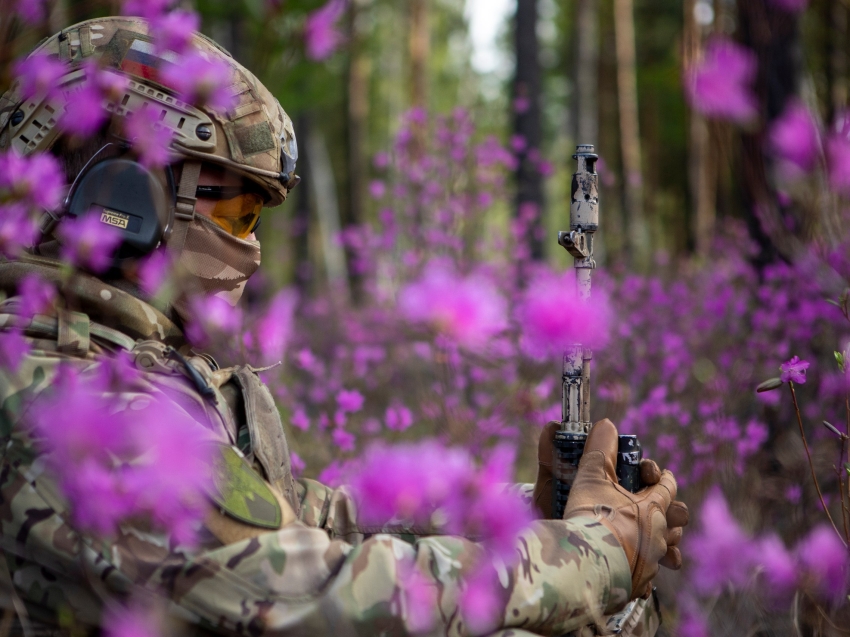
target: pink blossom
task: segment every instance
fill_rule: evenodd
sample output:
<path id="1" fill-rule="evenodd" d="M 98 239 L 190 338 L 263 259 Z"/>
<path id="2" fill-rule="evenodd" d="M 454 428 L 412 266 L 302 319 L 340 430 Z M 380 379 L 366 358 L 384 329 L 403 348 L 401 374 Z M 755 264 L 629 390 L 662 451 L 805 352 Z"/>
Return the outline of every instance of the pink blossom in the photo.
<path id="1" fill-rule="evenodd" d="M 310 426 L 310 421 L 305 411 L 302 407 L 297 407 L 290 418 L 290 424 L 295 427 L 305 432 Z"/>
<path id="2" fill-rule="evenodd" d="M 199 347 L 207 347 L 214 341 L 216 337 L 237 332 L 241 327 L 243 319 L 242 313 L 238 308 L 231 306 L 226 300 L 214 295 L 202 295 L 193 297 L 188 301 L 189 313 L 186 326 L 186 335 L 190 342 Z"/>
<path id="3" fill-rule="evenodd" d="M 294 324 L 294 314 L 297 303 L 297 293 L 291 289 L 284 289 L 276 294 L 263 314 L 259 319 L 253 329 L 245 333 L 244 340 L 246 347 L 255 351 L 262 364 L 272 364 L 282 360 L 287 346 L 293 336 Z"/>
<path id="4" fill-rule="evenodd" d="M 145 166 L 150 167 L 164 166 L 170 162 L 169 150 L 173 135 L 171 130 L 161 125 L 153 109 L 141 108 L 127 117 L 124 121 L 124 132 L 131 142 L 134 152 L 138 155 L 140 163 Z"/>
<path id="5" fill-rule="evenodd" d="M 460 276 L 444 262 L 432 261 L 426 267 L 421 277 L 403 288 L 399 293 L 398 306 L 401 314 L 411 321 L 431 324 L 440 333 L 459 345 L 471 349 L 481 349 L 489 340 L 507 327 L 507 308 L 505 300 L 491 280 L 481 275 Z"/>
<path id="6" fill-rule="evenodd" d="M 830 185 L 835 190 L 843 194 L 850 194 L 850 139 L 844 134 L 834 134 L 827 139 L 826 144 L 826 152 Z"/>
<path id="7" fill-rule="evenodd" d="M 531 103 L 530 99 L 526 96 L 519 96 L 514 99 L 513 106 L 514 112 L 518 114 L 522 114 L 528 111 L 530 107 Z"/>
<path id="8" fill-rule="evenodd" d="M 191 543 L 205 510 L 205 494 L 209 472 L 209 447 L 201 442 L 210 435 L 205 427 L 195 421 L 165 395 L 147 395 L 120 410 L 103 379 L 112 377 L 96 368 L 84 376 L 69 366 L 62 369 L 56 379 L 50 397 L 33 408 L 30 419 L 37 442 L 49 455 L 49 466 L 59 479 L 59 485 L 71 503 L 74 518 L 80 526 L 102 535 L 111 534 L 119 523 L 131 517 L 146 516 L 157 529 L 167 530 L 176 543 Z"/>
<path id="9" fill-rule="evenodd" d="M 0 154 L 0 199 L 10 198 L 20 200 L 26 205 L 51 210 L 56 209 L 61 202 L 65 182 L 64 171 L 56 158 L 48 153 L 39 153 L 24 157 L 19 156 L 14 150 Z"/>
<path id="10" fill-rule="evenodd" d="M 435 611 L 438 607 L 438 591 L 433 579 L 425 576 L 418 570 L 415 563 L 410 563 L 402 572 L 400 579 L 400 588 L 405 602 L 406 618 L 413 634 L 429 634 L 436 623 Z"/>
<path id="11" fill-rule="evenodd" d="M 10 258 L 14 258 L 18 256 L 27 248 L 33 245 L 39 233 L 38 227 L 36 222 L 25 207 L 19 203 L 13 203 L 4 205 L 0 204 L 0 253 Z"/>
<path id="12" fill-rule="evenodd" d="M 18 286 L 18 294 L 20 298 L 19 314 L 24 317 L 30 318 L 38 314 L 48 314 L 52 313 L 53 305 L 56 299 L 56 289 L 52 284 L 44 280 L 38 275 L 33 273 L 25 276 L 20 282 Z"/>
<path id="13" fill-rule="evenodd" d="M 312 12 L 307 16 L 304 28 L 304 34 L 307 57 L 315 61 L 325 60 L 333 54 L 342 42 L 343 38 L 336 25 L 347 5 L 347 0 L 329 0 L 324 6 Z"/>
<path id="14" fill-rule="evenodd" d="M 758 559 L 762 566 L 766 580 L 772 594 L 778 597 L 787 593 L 793 589 L 797 582 L 797 573 L 798 567 L 793 557 L 777 535 L 772 535 L 761 539 L 757 553 Z"/>
<path id="15" fill-rule="evenodd" d="M 170 64 L 160 69 L 161 82 L 177 91 L 181 99 L 197 106 L 205 106 L 222 113 L 233 107 L 235 103 L 235 96 L 231 93 L 232 74 L 230 66 L 224 60 L 212 59 L 197 51 L 182 56 L 179 64 Z"/>
<path id="16" fill-rule="evenodd" d="M 464 586 L 459 602 L 461 613 L 468 627 L 473 634 L 487 634 L 499 627 L 502 616 L 504 604 L 500 599 L 500 587 L 498 578 L 491 564 L 481 564 L 471 575 L 464 578 Z"/>
<path id="17" fill-rule="evenodd" d="M 140 287 L 144 292 L 152 297 L 157 296 L 169 282 L 172 267 L 171 258 L 166 250 L 157 250 L 141 261 L 136 272 L 137 277 Z"/>
<path id="18" fill-rule="evenodd" d="M 413 423 L 413 413 L 404 405 L 399 403 L 391 405 L 386 409 L 385 416 L 385 422 L 387 429 L 398 431 L 404 431 L 410 427 Z"/>
<path id="19" fill-rule="evenodd" d="M 365 400 L 363 395 L 357 390 L 342 390 L 336 395 L 336 400 L 339 407 L 343 412 L 354 413 L 359 411 L 362 409 Z"/>
<path id="20" fill-rule="evenodd" d="M 290 452 L 290 463 L 292 471 L 294 477 L 298 477 L 302 474 L 306 467 L 306 464 L 303 460 L 298 454 L 294 452 Z"/>
<path id="21" fill-rule="evenodd" d="M 377 169 L 382 170 L 388 167 L 390 163 L 390 157 L 388 153 L 384 152 L 379 152 L 374 155 L 373 160 L 373 164 Z"/>
<path id="22" fill-rule="evenodd" d="M 122 15 L 129 16 L 136 16 L 144 18 L 150 21 L 154 21 L 158 19 L 176 3 L 176 0 L 124 0 L 122 7 Z"/>
<path id="23" fill-rule="evenodd" d="M 386 186 L 384 182 L 379 180 L 373 180 L 370 184 L 369 188 L 370 194 L 373 199 L 379 199 L 383 198 L 386 193 Z"/>
<path id="24" fill-rule="evenodd" d="M 340 450 L 348 452 L 353 451 L 355 447 L 355 439 L 354 435 L 347 431 L 342 427 L 335 427 L 332 432 L 331 437 L 334 443 Z"/>
<path id="25" fill-rule="evenodd" d="M 801 102 L 791 102 L 780 117 L 773 124 L 770 130 L 769 137 L 770 145 L 778 157 L 793 164 L 806 172 L 812 168 L 816 160 L 819 147 L 819 134 L 816 122 L 807 108 Z"/>
<path id="26" fill-rule="evenodd" d="M 816 586 L 821 592 L 829 597 L 836 597 L 840 595 L 846 595 L 846 590 L 848 570 L 848 551 L 831 527 L 821 523 L 795 546 L 795 553 L 804 573 L 813 579 Z"/>
<path id="27" fill-rule="evenodd" d="M 603 290 L 595 288 L 589 302 L 580 302 L 577 298 L 575 274 L 570 271 L 563 274 L 556 274 L 548 270 L 540 270 L 533 277 L 516 308 L 516 320 L 522 333 L 521 346 L 524 353 L 533 359 L 562 354 L 569 344 L 578 343 L 598 348 L 604 347 L 607 342 L 613 317 L 609 299 Z"/>
<path id="28" fill-rule="evenodd" d="M 61 89 L 59 81 L 69 70 L 67 64 L 54 57 L 41 52 L 37 52 L 23 59 L 16 61 L 13 66 L 13 73 L 19 84 L 19 89 L 23 98 L 27 99 L 38 96 L 44 96 L 51 98 L 61 95 Z"/>
<path id="29" fill-rule="evenodd" d="M 798 13 L 804 11 L 807 7 L 809 3 L 809 0 L 770 0 L 770 4 L 780 9 L 793 13 Z"/>
<path id="30" fill-rule="evenodd" d="M 47 0 L 15 0 L 14 7 L 14 11 L 26 22 L 30 25 L 37 25 L 45 21 L 47 17 Z"/>
<path id="31" fill-rule="evenodd" d="M 704 527 L 689 538 L 688 551 L 694 562 L 694 572 L 700 574 L 693 579 L 693 585 L 697 590 L 710 594 L 721 590 L 727 583 L 740 587 L 747 583 L 750 577 L 753 561 L 753 550 L 750 537 L 743 531 L 732 515 L 725 499 L 719 489 L 715 488 L 708 494 L 702 505 L 699 519 L 706 521 Z"/>
<path id="32" fill-rule="evenodd" d="M 158 611 L 135 604 L 128 607 L 109 607 L 104 615 L 104 637 L 159 637 L 164 634 L 161 624 L 161 618 Z"/>
<path id="33" fill-rule="evenodd" d="M 151 23 L 151 32 L 156 34 L 156 46 L 158 51 L 170 51 L 181 55 L 185 53 L 195 32 L 200 29 L 200 17 L 196 12 L 179 9 L 158 15 Z"/>
<path id="34" fill-rule="evenodd" d="M 62 259 L 75 266 L 85 268 L 97 273 L 103 272 L 111 266 L 114 253 L 122 241 L 122 235 L 112 227 L 101 222 L 99 214 L 91 213 L 79 218 L 73 218 L 69 217 L 62 220 L 58 231 L 62 244 Z"/>
<path id="35" fill-rule="evenodd" d="M 108 113 L 103 107 L 103 93 L 90 81 L 73 93 L 73 99 L 68 100 L 65 107 L 65 111 L 59 119 L 59 126 L 66 132 L 84 137 L 90 136 L 97 132 L 108 118 Z"/>
<path id="36" fill-rule="evenodd" d="M 0 367 L 1 367 L 13 373 L 16 372 L 24 358 L 31 350 L 29 343 L 20 331 L 16 330 L 8 330 L 6 331 L 0 331 Z"/>
<path id="37" fill-rule="evenodd" d="M 756 76 L 757 64 L 755 54 L 748 49 L 729 40 L 717 38 L 711 41 L 706 48 L 704 59 L 694 67 L 688 70 L 685 77 L 685 91 L 692 108 L 708 117 L 731 120 L 740 123 L 753 119 L 757 114 L 757 100 L 751 86 Z"/>
<path id="38" fill-rule="evenodd" d="M 796 355 L 794 357 L 780 366 L 781 373 L 780 378 L 782 382 L 792 382 L 803 385 L 806 381 L 806 371 L 810 366 L 809 362 L 799 359 Z"/>

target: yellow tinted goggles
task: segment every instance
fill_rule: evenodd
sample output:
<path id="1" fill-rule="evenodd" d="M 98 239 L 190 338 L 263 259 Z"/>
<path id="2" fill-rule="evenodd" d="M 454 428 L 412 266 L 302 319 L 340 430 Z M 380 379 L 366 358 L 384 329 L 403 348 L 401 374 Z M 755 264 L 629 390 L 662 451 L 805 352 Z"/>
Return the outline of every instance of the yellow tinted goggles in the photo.
<path id="1" fill-rule="evenodd" d="M 246 192 L 239 187 L 198 186 L 195 197 L 216 200 L 215 206 L 211 214 L 211 220 L 232 235 L 241 239 L 247 238 L 259 225 L 260 214 L 265 200 L 258 192 Z"/>

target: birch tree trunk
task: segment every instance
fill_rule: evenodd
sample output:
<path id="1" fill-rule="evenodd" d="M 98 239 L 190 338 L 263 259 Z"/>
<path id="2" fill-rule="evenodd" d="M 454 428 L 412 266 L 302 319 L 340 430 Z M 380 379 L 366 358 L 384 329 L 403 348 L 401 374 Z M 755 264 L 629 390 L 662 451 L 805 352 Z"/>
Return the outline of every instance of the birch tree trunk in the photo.
<path id="1" fill-rule="evenodd" d="M 539 61 L 539 44 L 536 30 L 538 15 L 537 0 L 517 0 L 517 8 L 515 16 L 515 35 L 516 69 L 513 88 L 514 135 L 519 142 L 515 175 L 517 189 L 515 215 L 519 217 L 533 212 L 537 215 L 528 225 L 525 239 L 532 259 L 539 260 L 543 258 L 543 226 L 542 221 L 544 200 L 542 176 L 539 169 L 540 151 L 542 136 L 540 102 L 541 72 Z"/>
<path id="2" fill-rule="evenodd" d="M 649 239 L 643 204 L 643 179 L 642 175 L 636 68 L 636 55 L 633 0 L 614 0 L 614 14 L 616 49 L 618 98 L 624 194 L 627 237 L 626 242 L 628 257 L 632 265 L 642 269 L 648 265 L 650 248 Z"/>

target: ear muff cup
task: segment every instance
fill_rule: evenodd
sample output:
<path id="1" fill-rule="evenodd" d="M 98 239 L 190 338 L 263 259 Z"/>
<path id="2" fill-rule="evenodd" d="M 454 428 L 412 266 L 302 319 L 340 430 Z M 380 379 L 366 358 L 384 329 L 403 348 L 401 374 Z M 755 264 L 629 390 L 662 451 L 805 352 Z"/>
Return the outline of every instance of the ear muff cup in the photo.
<path id="1" fill-rule="evenodd" d="M 137 162 L 122 158 L 110 158 L 95 164 L 80 178 L 69 197 L 66 214 L 77 219 L 86 215 L 97 215 L 101 222 L 112 227 L 122 235 L 122 241 L 113 258 L 115 267 L 119 267 L 128 260 L 140 257 L 150 253 L 158 246 L 165 232 L 172 226 L 174 192 L 169 192 L 168 175 L 158 176 Z"/>

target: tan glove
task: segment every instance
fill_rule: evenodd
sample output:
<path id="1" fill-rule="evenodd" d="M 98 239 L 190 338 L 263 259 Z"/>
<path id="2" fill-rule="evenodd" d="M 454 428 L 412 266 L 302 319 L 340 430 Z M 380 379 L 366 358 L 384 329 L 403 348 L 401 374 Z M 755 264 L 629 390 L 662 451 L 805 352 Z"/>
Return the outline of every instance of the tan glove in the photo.
<path id="1" fill-rule="evenodd" d="M 538 448 L 538 473 L 533 492 L 533 500 L 541 519 L 553 519 L 554 476 L 553 465 L 555 455 L 554 442 L 554 437 L 561 424 L 559 421 L 550 421 L 545 427 L 540 436 Z M 654 461 L 647 459 L 642 459 L 640 467 L 641 483 L 647 487 L 658 483 L 661 477 L 660 469 Z"/>
<path id="2" fill-rule="evenodd" d="M 581 516 L 595 517 L 616 536 L 625 552 L 632 572 L 632 597 L 647 597 L 651 592 L 651 581 L 658 572 L 659 564 L 675 570 L 681 567 L 682 559 L 678 546 L 682 536 L 682 527 L 688 524 L 689 514 L 686 504 L 675 500 L 677 489 L 675 478 L 670 471 L 660 472 L 654 462 L 647 460 L 641 463 L 641 478 L 647 486 L 634 495 L 618 485 L 615 470 L 618 441 L 618 432 L 612 422 L 606 419 L 595 424 L 588 438 L 563 519 Z"/>

